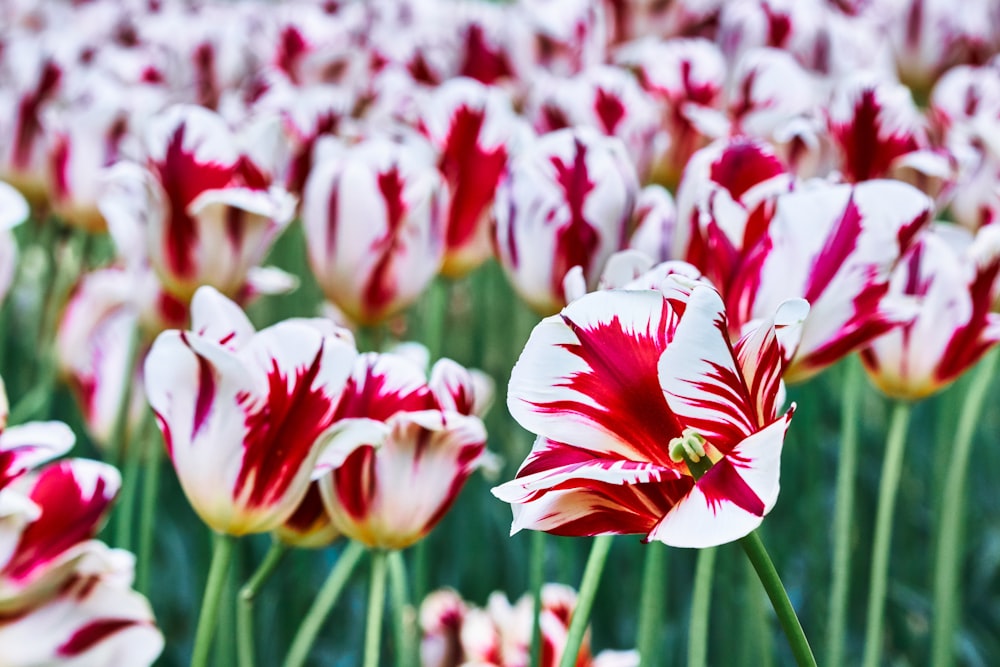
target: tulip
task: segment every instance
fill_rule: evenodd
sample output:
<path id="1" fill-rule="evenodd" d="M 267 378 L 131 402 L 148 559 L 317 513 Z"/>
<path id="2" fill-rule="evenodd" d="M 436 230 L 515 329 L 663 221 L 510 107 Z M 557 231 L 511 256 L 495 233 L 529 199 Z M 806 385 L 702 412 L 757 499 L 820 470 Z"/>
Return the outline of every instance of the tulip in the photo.
<path id="1" fill-rule="evenodd" d="M 538 1 L 518 3 L 518 11 L 522 14 L 524 22 L 534 37 L 533 59 L 536 66 L 549 73 L 558 76 L 570 76 L 605 61 L 608 38 L 607 27 L 600 5 L 586 0 L 536 0 Z"/>
<path id="2" fill-rule="evenodd" d="M 712 287 L 673 276 L 664 281 L 664 291 L 604 291 L 584 296 L 536 326 L 512 373 L 507 404 L 516 421 L 539 437 L 514 479 L 492 490 L 497 497 L 513 506 L 512 534 L 524 529 L 579 536 L 638 533 L 673 546 L 705 548 L 740 539 L 754 530 L 777 501 L 780 451 L 793 410 L 780 413 L 782 355 L 775 329 L 795 329 L 808 308 L 800 299 L 789 302 L 731 346 L 722 299 Z"/>
<path id="3" fill-rule="evenodd" d="M 993 3 L 980 0 L 961 0 L 957 2 L 945 2 L 941 0 L 922 0 L 918 2 L 888 3 L 886 7 L 876 7 L 886 11 L 885 21 L 889 39 L 894 51 L 900 79 L 912 89 L 926 93 L 941 74 L 956 65 L 983 62 L 1000 47 L 1000 9 Z"/>
<path id="4" fill-rule="evenodd" d="M 202 520 L 217 532 L 237 536 L 274 530 L 291 516 L 307 493 L 312 470 L 329 437 L 329 431 L 356 352 L 327 322 L 286 320 L 257 333 L 239 308 L 212 288 L 205 287 L 196 292 L 192 307 L 192 331 L 166 331 L 157 338 L 146 359 L 144 372 L 146 393 L 160 425 L 168 452 L 187 497 Z"/>
<path id="5" fill-rule="evenodd" d="M 48 465 L 35 476 L 27 476 L 14 488 L 8 486 L 3 492 L 19 493 L 27 503 L 27 521 L 9 532 L 11 522 L 4 522 L 2 543 L 13 544 L 8 557 L 0 563 L 0 611 L 7 613 L 23 611 L 42 602 L 56 592 L 71 579 L 80 561 L 103 546 L 94 540 L 117 493 L 121 480 L 117 470 L 103 463 L 81 459 L 70 459 Z M 10 429 L 0 436 L 0 447 L 7 449 L 13 444 L 6 440 L 25 441 L 35 447 L 32 458 L 48 458 L 68 450 L 73 436 L 64 424 L 52 422 L 27 424 L 18 430 Z"/>
<path id="6" fill-rule="evenodd" d="M 99 548 L 79 562 L 69 579 L 51 597 L 21 614 L 0 618 L 0 654 L 8 667 L 36 667 L 40 665 L 56 665 L 68 667 L 125 664 L 137 667 L 151 666 L 159 656 L 164 646 L 164 638 L 157 629 L 149 603 L 143 596 L 131 589 L 134 559 L 129 552 Z"/>
<path id="7" fill-rule="evenodd" d="M 58 95 L 65 76 L 64 66 L 38 42 L 23 37 L 5 44 L 4 55 L 8 69 L 15 78 L 7 94 L 0 98 L 0 129 L 4 138 L 0 148 L 0 178 L 10 183 L 36 205 L 45 201 L 48 194 L 48 181 L 46 170 L 43 111 Z"/>
<path id="8" fill-rule="evenodd" d="M 676 185 L 687 162 L 693 153 L 708 142 L 707 129 L 700 124 L 707 112 L 721 108 L 723 98 L 722 93 L 727 71 L 723 55 L 716 45 L 706 39 L 679 39 L 667 41 L 644 39 L 621 48 L 616 56 L 616 63 L 635 72 L 641 86 L 662 106 L 661 129 L 654 148 L 654 161 L 651 179 L 668 187 Z"/>
<path id="9" fill-rule="evenodd" d="M 66 221 L 92 232 L 106 231 L 106 224 L 98 208 L 98 199 L 103 183 L 103 170 L 128 154 L 130 135 L 143 121 L 137 95 L 132 95 L 118 82 L 105 75 L 77 74 L 68 88 L 66 102 L 51 105 L 45 116 L 51 203 L 53 211 Z"/>
<path id="10" fill-rule="evenodd" d="M 469 607 L 454 590 L 443 589 L 427 595 L 420 607 L 420 624 L 423 636 L 421 643 L 421 667 L 458 667 L 472 664 L 484 667 L 516 667 L 529 662 L 533 614 L 531 597 L 526 595 L 512 605 L 502 593 L 496 592 L 490 596 L 485 608 Z M 567 586 L 548 583 L 541 588 L 542 603 L 539 620 L 542 637 L 541 666 L 556 667 L 559 663 L 565 646 L 569 622 L 576 605 L 576 592 Z M 581 667 L 638 667 L 639 657 L 635 651 L 604 651 L 593 657 L 588 646 L 583 646 L 575 664 Z"/>
<path id="11" fill-rule="evenodd" d="M 589 68 L 573 78 L 562 78 L 542 76 L 537 77 L 528 104 L 530 117 L 534 118 L 536 132 L 544 133 L 575 126 L 586 126 L 594 128 L 606 135 L 619 137 L 626 145 L 630 158 L 640 174 L 648 173 L 652 156 L 653 141 L 658 129 L 659 109 L 649 94 L 641 88 L 632 73 L 620 67 L 600 65 Z"/>
<path id="12" fill-rule="evenodd" d="M 383 138 L 373 138 L 317 162 L 306 184 L 302 214 L 311 268 L 326 296 L 351 319 L 360 324 L 373 324 L 406 307 L 416 299 L 438 271 L 444 250 L 446 191 L 442 178 L 421 144 L 399 144 Z"/>
<path id="13" fill-rule="evenodd" d="M 730 315 L 737 324 L 736 332 L 746 323 L 768 316 L 777 305 L 790 298 L 804 298 L 811 304 L 810 312 L 784 376 L 787 381 L 803 381 L 906 319 L 909 314 L 885 300 L 892 269 L 931 214 L 931 201 L 913 187 L 896 181 L 874 180 L 852 186 L 817 183 L 782 195 L 776 199 L 773 216 L 754 247 L 748 250 L 726 298 Z"/>
<path id="14" fill-rule="evenodd" d="M 148 162 L 148 208 L 152 209 L 147 239 L 149 259 L 167 290 L 186 303 L 199 285 L 211 285 L 233 297 L 245 283 L 249 270 L 261 261 L 278 233 L 289 223 L 294 213 L 294 197 L 271 183 L 272 156 L 257 160 L 239 145 L 241 138 L 232 133 L 221 117 L 205 109 L 189 106 L 175 106 L 151 121 L 147 138 Z M 280 128 L 276 122 L 262 127 L 262 134 L 242 137 L 259 151 L 279 139 Z"/>
<path id="15" fill-rule="evenodd" d="M 793 188 L 794 180 L 783 163 L 767 144 L 743 136 L 717 142 L 697 152 L 688 163 L 678 192 L 677 207 L 677 228 L 674 239 L 673 256 L 689 262 L 700 269 L 725 295 L 750 253 L 765 234 L 774 212 L 776 197 Z"/>
<path id="16" fill-rule="evenodd" d="M 498 190 L 495 205 L 497 251 L 499 260 L 514 288 L 522 298 L 538 312 L 548 314 L 557 311 L 565 302 L 561 281 L 574 266 L 581 266 L 588 285 L 594 286 L 602 266 L 611 253 L 624 247 L 628 226 L 638 189 L 635 170 L 626 157 L 623 144 L 618 139 L 605 137 L 590 128 L 564 129 L 544 136 L 512 160 Z"/>
<path id="17" fill-rule="evenodd" d="M 437 524 L 451 506 L 468 477 L 484 460 L 486 433 L 480 418 L 460 410 L 474 410 L 477 404 L 471 377 L 464 382 L 451 361 L 432 370 L 435 387 L 429 385 L 422 368 L 400 355 L 368 353 L 359 357 L 338 411 L 340 450 L 352 453 L 335 461 L 321 460 L 318 467 L 322 497 L 336 529 L 369 547 L 402 549 L 420 540 Z"/>
<path id="18" fill-rule="evenodd" d="M 828 112 L 830 134 L 840 152 L 842 169 L 846 180 L 854 182 L 885 177 L 905 167 L 934 177 L 943 178 L 949 173 L 947 160 L 931 151 L 923 122 L 908 90 L 900 84 L 863 72 L 846 78 L 835 88 Z"/>
<path id="19" fill-rule="evenodd" d="M 806 70 L 787 52 L 771 48 L 760 48 L 747 51 L 736 65 L 728 99 L 728 108 L 732 125 L 729 133 L 746 135 L 767 141 L 773 146 L 778 156 L 800 176 L 811 174 L 819 169 L 822 156 L 824 129 L 824 120 L 821 114 L 822 99 L 817 79 Z"/>
<path id="20" fill-rule="evenodd" d="M 448 185 L 451 193 L 447 215 L 446 247 L 442 274 L 457 278 L 477 267 L 492 255 L 490 220 L 491 207 L 498 183 L 512 151 L 510 146 L 524 131 L 524 126 L 514 113 L 509 99 L 497 89 L 488 87 L 470 79 L 458 78 L 446 82 L 432 93 L 421 116 L 421 125 L 441 155 L 438 166 Z"/>
<path id="21" fill-rule="evenodd" d="M 871 379 L 888 396 L 907 400 L 919 400 L 943 389 L 976 363 L 1000 338 L 1000 315 L 990 312 L 996 296 L 996 282 L 1000 272 L 1000 232 L 992 227 L 983 228 L 975 238 L 964 229 L 942 222 L 921 233 L 893 271 L 887 299 L 899 299 L 909 306 L 916 300 L 917 312 L 913 318 L 901 323 L 873 341 L 861 351 L 861 358 Z"/>

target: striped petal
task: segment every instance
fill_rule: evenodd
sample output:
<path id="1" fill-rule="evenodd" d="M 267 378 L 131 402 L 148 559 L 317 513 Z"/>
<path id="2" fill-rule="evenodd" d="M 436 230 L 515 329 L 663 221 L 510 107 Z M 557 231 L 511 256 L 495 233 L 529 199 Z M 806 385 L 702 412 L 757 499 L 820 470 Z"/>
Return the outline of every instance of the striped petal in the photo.
<path id="1" fill-rule="evenodd" d="M 191 329 L 198 335 L 217 342 L 221 345 L 234 350 L 238 349 L 248 342 L 254 333 L 254 329 L 246 315 L 238 305 L 224 296 L 212 286 L 202 286 L 195 293 L 191 303 Z"/>
<path id="2" fill-rule="evenodd" d="M 718 292 L 707 286 L 695 286 L 670 346 L 664 352 L 659 361 L 659 377 L 666 403 L 685 427 L 693 428 L 716 448 L 725 453 L 756 430 L 759 425 L 755 401 L 737 364 L 735 353 L 729 342 L 724 306 Z M 780 363 L 779 357 L 770 360 L 771 364 Z"/>
<path id="3" fill-rule="evenodd" d="M 792 414 L 790 409 L 785 416 L 737 445 L 729 455 L 714 465 L 649 534 L 647 539 L 678 547 L 708 548 L 732 542 L 748 535 L 759 526 L 778 498 L 781 450 Z"/>
<path id="4" fill-rule="evenodd" d="M 648 539 L 679 547 L 707 548 L 738 540 L 756 529 L 776 502 L 779 490 L 780 458 L 785 433 L 793 412 L 789 410 L 784 417 L 739 443 L 728 455 L 713 466 L 648 535 Z"/>
<path id="5" fill-rule="evenodd" d="M 434 527 L 450 507 L 467 478 L 477 467 L 485 449 L 486 433 L 481 421 L 476 417 L 430 410 L 421 412 L 398 414 L 389 421 L 392 429 L 381 448 L 366 446 L 357 448 L 338 469 L 320 480 L 324 501 L 335 525 L 346 535 L 371 547 L 404 548 L 418 541 Z"/>
<path id="6" fill-rule="evenodd" d="M 665 444 L 682 430 L 663 398 L 656 366 L 676 326 L 677 317 L 661 294 L 654 292 L 601 291 L 584 296 L 566 307 L 561 314 L 544 319 L 534 330 L 511 374 L 507 406 L 516 420 L 529 431 L 548 438 L 572 443 L 597 455 L 671 465 Z"/>
<path id="7" fill-rule="evenodd" d="M 83 562 L 56 595 L 23 614 L 0 619 L 0 655 L 4 656 L 5 664 L 20 666 L 57 665 L 64 667 L 91 667 L 95 665 L 129 665 L 133 667 L 145 667 L 152 664 L 162 651 L 165 641 L 155 625 L 149 601 L 131 589 L 133 557 L 122 550 L 97 549 Z"/>
<path id="8" fill-rule="evenodd" d="M 62 586 L 80 558 L 92 549 L 92 539 L 100 528 L 121 483 L 120 475 L 114 467 L 96 461 L 73 459 L 49 465 L 33 481 L 27 497 L 41 510 L 38 517 L 23 529 L 12 555 L 0 572 L 0 611 L 22 608 Z"/>
<path id="9" fill-rule="evenodd" d="M 8 428 L 0 434 L 0 490 L 19 476 L 45 462 L 66 454 L 72 447 L 75 441 L 75 436 L 68 426 L 61 422 L 34 422 Z"/>
<path id="10" fill-rule="evenodd" d="M 541 530 L 559 535 L 592 536 L 602 534 L 647 534 L 672 506 L 693 485 L 693 480 L 673 469 L 649 463 L 595 457 L 591 452 L 539 437 L 532 452 L 515 479 L 493 489 L 493 494 L 501 500 L 512 504 L 514 516 L 511 533 L 526 529 Z"/>

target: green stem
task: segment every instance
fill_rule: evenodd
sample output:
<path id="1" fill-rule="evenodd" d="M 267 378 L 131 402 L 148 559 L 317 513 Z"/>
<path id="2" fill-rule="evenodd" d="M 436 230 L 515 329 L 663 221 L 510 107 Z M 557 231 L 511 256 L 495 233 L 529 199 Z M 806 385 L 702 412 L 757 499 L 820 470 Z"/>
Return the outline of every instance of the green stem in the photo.
<path id="1" fill-rule="evenodd" d="M 827 617 L 828 621 L 826 640 L 826 665 L 843 665 L 847 618 L 847 605 L 850 587 L 851 565 L 851 539 L 854 517 L 855 482 L 857 474 L 858 462 L 859 418 L 860 398 L 864 386 L 861 366 L 856 358 L 847 359 L 847 372 L 843 382 L 843 394 L 841 408 L 841 443 L 837 471 L 833 528 L 832 583 Z"/>
<path id="2" fill-rule="evenodd" d="M 897 400 L 893 409 L 881 479 L 872 552 L 863 667 L 878 667 L 881 660 L 885 602 L 888 585 L 888 571 L 894 510 L 901 474 L 911 407 L 907 402 Z"/>
<path id="3" fill-rule="evenodd" d="M 539 531 L 531 532 L 529 567 L 529 587 L 533 602 L 531 644 L 531 659 L 530 666 L 539 667 L 541 656 L 541 636 L 540 619 L 542 604 L 542 590 L 544 583 L 544 569 L 546 545 L 546 533 Z"/>
<path id="4" fill-rule="evenodd" d="M 207 582 L 202 603 L 196 634 L 191 667 L 207 667 L 215 628 L 218 620 L 220 603 L 228 572 L 234 553 L 235 540 L 232 536 L 215 533 L 213 543 L 213 553 Z"/>
<path id="5" fill-rule="evenodd" d="M 108 460 L 112 465 L 119 466 L 128 450 L 127 443 L 129 417 L 132 395 L 132 387 L 135 376 L 135 369 L 138 359 L 141 346 L 141 333 L 137 316 L 136 321 L 129 340 L 123 372 L 123 377 L 117 379 L 122 383 L 123 389 L 116 409 L 116 413 L 108 446 Z"/>
<path id="6" fill-rule="evenodd" d="M 816 667 L 816 661 L 798 618 L 777 572 L 758 534 L 754 532 L 739 541 L 754 568 L 769 598 L 788 641 L 797 664 L 801 667 Z"/>
<path id="7" fill-rule="evenodd" d="M 382 550 L 373 550 L 372 555 L 368 607 L 365 637 L 363 667 L 378 667 L 379 663 L 386 588 L 387 553 Z"/>
<path id="8" fill-rule="evenodd" d="M 160 473 L 165 452 L 157 429 L 151 429 L 152 433 L 146 452 L 148 456 L 143 474 L 139 529 L 139 538 L 136 562 L 136 588 L 140 592 L 148 596 L 152 554 L 154 545 L 156 512 L 159 492 Z"/>
<path id="9" fill-rule="evenodd" d="M 713 582 L 717 548 L 708 548 L 699 551 L 697 560 L 691 606 L 688 645 L 688 656 L 687 663 L 688 667 L 701 667 L 708 664 L 707 658 L 710 621 L 712 580 Z"/>
<path id="10" fill-rule="evenodd" d="M 359 560 L 365 552 L 365 548 L 359 543 L 351 541 L 341 554 L 296 633 L 284 663 L 284 667 L 300 667 L 304 664 L 325 620 L 341 594 Z"/>
<path id="11" fill-rule="evenodd" d="M 663 623 L 666 595 L 666 582 L 667 548 L 662 543 L 652 542 L 645 546 L 645 559 L 642 578 L 642 590 L 640 599 L 637 647 L 642 661 L 646 664 L 661 664 L 663 660 L 662 653 Z"/>
<path id="12" fill-rule="evenodd" d="M 407 617 L 408 595 L 408 589 L 406 568 L 401 552 L 395 550 L 388 553 L 388 568 L 390 595 L 396 659 L 395 663 L 397 667 L 406 667 L 410 665 L 413 654 L 413 646 L 411 628 L 411 624 Z"/>
<path id="13" fill-rule="evenodd" d="M 275 571 L 288 550 L 288 546 L 277 540 L 274 540 L 262 563 L 239 592 L 237 616 L 238 654 L 240 667 L 253 667 L 255 663 L 255 652 L 253 611 L 255 599 L 263 585 Z"/>
<path id="14" fill-rule="evenodd" d="M 125 464 L 122 476 L 122 488 L 116 508 L 114 537 L 116 546 L 133 552 L 133 532 L 141 464 L 147 456 L 147 450 L 150 443 L 149 432 L 152 427 L 152 411 L 146 410 L 134 436 L 130 441 L 126 449 Z"/>
<path id="15" fill-rule="evenodd" d="M 594 538 L 584 573 L 575 608 L 572 615 L 566 643 L 559 665 L 563 667 L 573 667 L 577 664 L 578 654 L 589 620 L 595 597 L 613 540 L 613 535 L 603 535 Z"/>
<path id="16" fill-rule="evenodd" d="M 994 374 L 1000 354 L 993 352 L 982 361 L 973 378 L 964 402 L 954 440 L 946 446 L 951 450 L 937 523 L 938 533 L 936 544 L 933 590 L 932 667 L 947 667 L 953 664 L 956 631 L 961 615 L 961 592 L 959 580 L 959 571 L 963 550 L 962 532 L 965 515 L 965 502 L 966 482 L 973 441 L 980 414 Z"/>

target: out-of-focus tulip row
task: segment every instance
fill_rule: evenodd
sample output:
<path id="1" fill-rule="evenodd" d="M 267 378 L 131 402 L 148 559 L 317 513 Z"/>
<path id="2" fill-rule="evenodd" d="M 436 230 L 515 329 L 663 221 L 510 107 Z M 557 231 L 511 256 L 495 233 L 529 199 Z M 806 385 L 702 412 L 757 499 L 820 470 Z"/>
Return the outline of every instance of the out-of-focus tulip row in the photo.
<path id="1" fill-rule="evenodd" d="M 797 432 L 818 448 L 832 383 L 843 395 L 843 440 L 862 386 L 840 370 L 855 353 L 873 385 L 902 407 L 947 389 L 1000 342 L 1000 338 L 1000 5 L 987 1 L 610 0 L 257 2 L 99 1 L 46 3 L 0 0 L 0 295 L 8 297 L 1 348 L 34 353 L 0 357 L 0 372 L 20 391 L 0 440 L 0 667 L 150 665 L 164 648 L 149 605 L 152 562 L 167 563 L 156 528 L 158 496 L 185 500 L 215 536 L 215 557 L 193 559 L 208 577 L 200 621 L 163 619 L 167 660 L 250 667 L 255 663 L 254 599 L 312 601 L 313 590 L 260 591 L 287 550 L 320 548 L 331 576 L 293 634 L 285 666 L 301 666 L 364 548 L 372 555 L 366 667 L 378 664 L 386 581 L 394 609 L 392 655 L 400 667 L 419 654 L 424 667 L 482 666 L 571 665 L 636 665 L 638 652 L 595 652 L 572 624 L 576 594 L 533 576 L 529 595 L 513 606 L 498 592 L 480 609 L 451 589 L 408 601 L 407 573 L 420 597 L 432 582 L 453 583 L 443 551 L 471 548 L 454 525 L 434 550 L 423 541 L 454 505 L 466 524 L 482 527 L 513 506 L 512 529 L 579 537 L 627 534 L 672 546 L 706 549 L 749 539 L 778 502 L 781 453 L 797 406 L 787 405 L 785 383 L 817 428 Z M 956 471 L 923 507 L 936 531 L 934 606 L 960 609 L 933 631 L 935 667 L 951 664 L 961 607 L 953 591 L 963 536 L 942 526 L 963 520 L 964 477 L 980 408 L 963 409 L 957 436 L 938 425 L 935 466 Z M 835 523 L 832 619 L 827 656 L 844 656 L 848 574 L 852 550 L 857 443 L 831 473 L 814 480 L 811 526 Z M 879 663 L 894 511 L 909 409 L 895 408 L 874 530 L 865 665 Z M 60 379 L 70 388 L 94 457 L 42 464 L 70 452 L 75 436 L 61 422 Z M 655 609 L 647 600 L 638 623 L 643 665 L 669 664 Z M 474 548 L 480 570 L 506 570 L 508 542 Z M 530 449 L 505 415 L 485 416 L 498 384 L 514 421 L 537 437 Z M 178 525 L 174 556 L 204 546 L 190 517 Z M 234 605 L 228 577 L 245 577 L 237 628 L 215 625 Z M 552 543 L 537 541 L 528 570 L 551 573 Z M 120 485 L 120 504 L 105 544 L 95 539 Z M 574 546 L 559 546 L 560 581 L 576 570 Z M 689 661 L 708 633 L 690 621 Z M 584 578 L 579 617 L 586 620 L 595 593 Z M 255 571 L 263 533 L 272 535 L 273 548 Z M 940 401 L 942 423 L 953 423 L 956 402 Z M 158 489 L 164 452 L 175 473 Z M 531 328 L 517 298 L 544 320 Z M 478 499 L 455 503 L 468 481 Z M 489 498 L 477 469 L 498 483 Z M 810 586 L 827 588 L 810 563 Z M 985 384 L 965 404 L 980 407 Z M 510 584 L 507 573 L 480 582 Z"/>

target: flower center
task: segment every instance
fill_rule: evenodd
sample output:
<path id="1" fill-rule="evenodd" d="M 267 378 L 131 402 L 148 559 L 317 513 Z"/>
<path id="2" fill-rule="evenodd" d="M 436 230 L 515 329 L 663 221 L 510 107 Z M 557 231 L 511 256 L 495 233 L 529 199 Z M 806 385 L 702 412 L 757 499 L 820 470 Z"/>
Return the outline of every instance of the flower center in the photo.
<path id="1" fill-rule="evenodd" d="M 711 468 L 713 464 L 706 452 L 705 445 L 708 441 L 692 428 L 685 428 L 679 437 L 674 438 L 668 443 L 670 459 L 677 463 L 685 462 L 692 477 L 697 481 Z"/>

